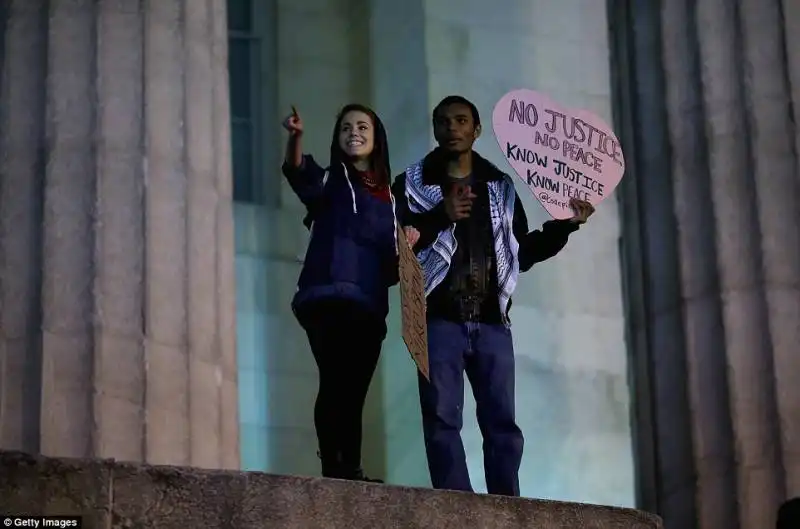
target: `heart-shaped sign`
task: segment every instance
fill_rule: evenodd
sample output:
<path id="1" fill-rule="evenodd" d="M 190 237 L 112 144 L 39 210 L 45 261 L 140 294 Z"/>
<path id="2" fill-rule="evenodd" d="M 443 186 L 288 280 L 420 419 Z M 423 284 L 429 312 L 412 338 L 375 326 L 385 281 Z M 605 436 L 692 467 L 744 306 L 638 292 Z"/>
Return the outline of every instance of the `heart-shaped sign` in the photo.
<path id="1" fill-rule="evenodd" d="M 570 109 L 559 105 L 543 94 L 531 90 L 522 89 L 509 92 L 500 99 L 493 110 L 493 126 L 496 138 L 510 165 L 551 216 L 557 219 L 571 218 L 574 214 L 569 205 L 570 199 L 575 198 L 597 204 L 610 195 L 619 183 L 624 173 L 625 163 L 620 143 L 610 127 L 599 117 L 587 111 Z"/>

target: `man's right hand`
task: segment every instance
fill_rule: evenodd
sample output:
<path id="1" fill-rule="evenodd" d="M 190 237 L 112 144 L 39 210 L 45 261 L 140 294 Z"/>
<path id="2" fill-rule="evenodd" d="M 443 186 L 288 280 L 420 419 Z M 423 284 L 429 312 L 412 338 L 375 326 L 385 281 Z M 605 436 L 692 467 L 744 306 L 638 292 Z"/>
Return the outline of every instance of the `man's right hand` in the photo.
<path id="1" fill-rule="evenodd" d="M 416 245 L 420 237 L 420 233 L 415 227 L 411 226 L 406 226 L 404 230 L 409 246 L 412 248 Z"/>
<path id="2" fill-rule="evenodd" d="M 303 123 L 295 107 L 292 105 L 292 112 L 283 122 L 283 127 L 293 136 L 297 136 L 302 135 L 303 131 Z"/>
<path id="3" fill-rule="evenodd" d="M 445 210 L 450 220 L 454 222 L 464 219 L 469 218 L 474 200 L 478 197 L 472 193 L 470 185 L 453 185 L 443 199 L 445 206 Z"/>

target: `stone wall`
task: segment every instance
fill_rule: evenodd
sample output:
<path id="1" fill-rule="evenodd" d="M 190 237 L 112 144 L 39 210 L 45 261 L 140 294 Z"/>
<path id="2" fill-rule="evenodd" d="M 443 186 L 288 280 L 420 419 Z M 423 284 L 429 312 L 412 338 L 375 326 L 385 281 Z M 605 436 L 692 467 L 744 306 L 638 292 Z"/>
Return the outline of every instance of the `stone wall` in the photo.
<path id="1" fill-rule="evenodd" d="M 89 529 L 147 527 L 166 529 L 190 527 L 212 527 L 222 529 L 255 529 L 279 527 L 283 529 L 401 529 L 460 529 L 466 527 L 493 529 L 537 528 L 542 529 L 661 529 L 660 520 L 655 516 L 634 510 L 399 487 L 324 479 L 281 476 L 252 472 L 205 471 L 187 468 L 145 466 L 102 460 L 61 460 L 34 458 L 17 453 L 0 452 L 0 518 L 10 514 L 83 516 L 82 527 Z"/>

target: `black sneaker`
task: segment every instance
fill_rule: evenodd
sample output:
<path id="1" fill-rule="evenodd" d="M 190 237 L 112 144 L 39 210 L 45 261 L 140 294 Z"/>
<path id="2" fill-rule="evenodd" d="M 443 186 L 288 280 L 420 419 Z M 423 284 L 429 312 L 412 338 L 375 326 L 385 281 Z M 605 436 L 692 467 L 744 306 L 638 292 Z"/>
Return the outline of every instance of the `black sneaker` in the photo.
<path id="1" fill-rule="evenodd" d="M 322 476 L 328 478 L 375 483 L 384 483 L 383 480 L 369 478 L 364 473 L 363 469 L 359 467 L 352 469 L 343 464 L 339 457 L 333 458 L 322 457 L 319 450 L 316 455 L 320 458 L 322 465 Z"/>
<path id="2" fill-rule="evenodd" d="M 320 459 L 321 463 L 321 473 L 323 478 L 342 479 L 347 479 L 346 474 L 338 457 L 330 458 L 332 457 L 323 457 L 318 450 L 317 455 Z"/>

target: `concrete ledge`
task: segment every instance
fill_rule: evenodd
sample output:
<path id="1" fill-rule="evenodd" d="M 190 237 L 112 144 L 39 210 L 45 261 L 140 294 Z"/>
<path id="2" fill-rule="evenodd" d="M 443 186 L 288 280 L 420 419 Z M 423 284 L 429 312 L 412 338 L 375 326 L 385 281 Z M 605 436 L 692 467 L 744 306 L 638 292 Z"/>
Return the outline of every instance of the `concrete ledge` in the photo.
<path id="1" fill-rule="evenodd" d="M 0 514 L 65 515 L 83 515 L 83 528 L 137 528 L 182 529 L 188 527 L 232 529 L 488 529 L 504 528 L 560 529 L 662 529 L 659 518 L 636 510 L 461 493 L 249 472 L 221 471 L 124 463 L 108 460 L 55 459 L 12 452 L 0 452 Z"/>

